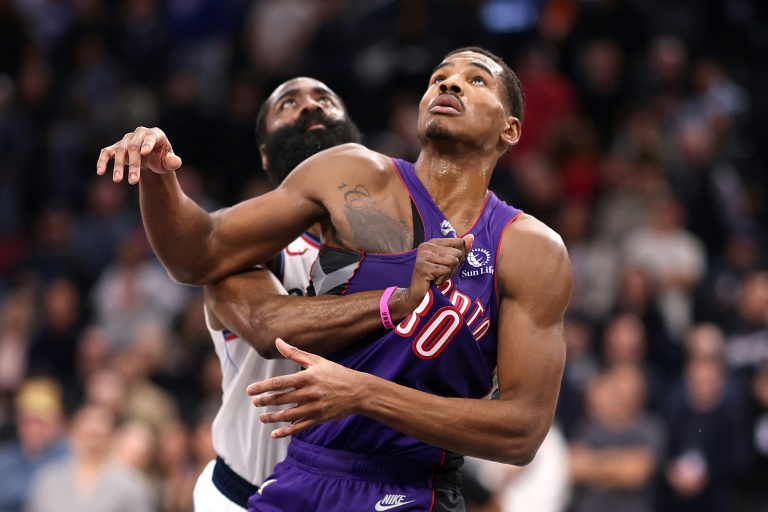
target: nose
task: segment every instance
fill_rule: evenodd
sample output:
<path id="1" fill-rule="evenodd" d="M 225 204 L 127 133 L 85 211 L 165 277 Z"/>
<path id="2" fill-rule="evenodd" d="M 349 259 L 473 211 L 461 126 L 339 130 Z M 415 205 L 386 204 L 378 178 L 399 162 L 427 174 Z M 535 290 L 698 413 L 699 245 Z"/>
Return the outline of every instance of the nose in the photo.
<path id="1" fill-rule="evenodd" d="M 448 78 L 441 82 L 439 86 L 440 93 L 446 93 L 449 91 L 459 95 L 462 91 L 459 85 L 452 79 Z"/>
<path id="2" fill-rule="evenodd" d="M 311 97 L 307 97 L 302 100 L 301 106 L 301 111 L 315 111 L 324 109 L 324 105 L 319 101 Z"/>

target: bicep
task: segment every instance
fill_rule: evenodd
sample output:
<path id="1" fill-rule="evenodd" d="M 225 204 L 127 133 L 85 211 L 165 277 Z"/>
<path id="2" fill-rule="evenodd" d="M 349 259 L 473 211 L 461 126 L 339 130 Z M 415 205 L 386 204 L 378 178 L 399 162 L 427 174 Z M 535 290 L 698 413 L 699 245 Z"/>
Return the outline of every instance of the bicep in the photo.
<path id="1" fill-rule="evenodd" d="M 214 214 L 214 229 L 211 241 L 213 256 L 226 264 L 226 271 L 222 270 L 221 275 L 225 276 L 263 262 L 271 258 L 323 216 L 325 208 L 316 201 L 308 197 L 303 187 L 282 187 Z"/>
<path id="2" fill-rule="evenodd" d="M 569 302 L 572 288 L 572 279 L 570 263 L 562 242 L 552 232 L 541 229 L 540 224 L 532 230 L 525 228 L 516 230 L 515 243 L 504 246 L 500 263 L 506 262 L 500 269 L 499 277 L 500 295 L 498 342 L 498 371 L 500 399 L 513 399 L 543 439 L 553 418 L 565 364 L 564 314 Z"/>

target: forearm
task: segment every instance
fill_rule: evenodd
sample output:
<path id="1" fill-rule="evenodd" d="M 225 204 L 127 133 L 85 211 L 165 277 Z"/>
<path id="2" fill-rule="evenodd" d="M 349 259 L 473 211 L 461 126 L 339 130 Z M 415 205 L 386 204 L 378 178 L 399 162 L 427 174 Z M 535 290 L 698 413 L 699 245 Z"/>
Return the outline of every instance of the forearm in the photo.
<path id="1" fill-rule="evenodd" d="M 337 351 L 370 334 L 383 328 L 379 305 L 383 290 L 363 292 L 344 296 L 325 295 L 314 297 L 299 297 L 281 294 L 276 291 L 265 291 L 266 281 L 272 274 L 262 270 L 258 278 L 249 278 L 251 290 L 258 293 L 249 293 L 247 297 L 241 294 L 245 280 L 228 287 L 225 283 L 210 290 L 208 302 L 213 312 L 223 325 L 250 344 L 265 358 L 280 357 L 275 345 L 275 339 L 279 337 L 304 350 L 323 355 Z M 398 289 L 389 300 L 390 312 L 395 323 L 405 318 L 413 309 L 408 303 L 406 289 Z M 235 293 L 234 285 L 241 290 Z M 256 279 L 263 283 L 257 285 Z M 273 289 L 278 286 L 273 282 Z"/>
<path id="2" fill-rule="evenodd" d="M 441 397 L 402 386 L 368 374 L 357 373 L 360 382 L 355 385 L 362 391 L 357 403 L 358 413 L 379 421 L 407 435 L 426 443 L 464 455 L 515 465 L 526 465 L 531 461 L 546 435 L 546 430 L 538 428 L 539 423 L 535 418 L 541 414 L 528 408 L 522 403 L 515 400 L 491 400 Z M 551 417 L 546 423 L 551 425 Z"/>
<path id="3" fill-rule="evenodd" d="M 170 275 L 175 281 L 186 284 L 199 284 L 204 283 L 212 266 L 208 258 L 208 242 L 215 225 L 211 215 L 200 207 L 183 192 L 178 182 L 175 171 L 162 175 L 146 171 L 139 182 L 141 212 L 144 225 L 149 241 L 155 253 Z"/>

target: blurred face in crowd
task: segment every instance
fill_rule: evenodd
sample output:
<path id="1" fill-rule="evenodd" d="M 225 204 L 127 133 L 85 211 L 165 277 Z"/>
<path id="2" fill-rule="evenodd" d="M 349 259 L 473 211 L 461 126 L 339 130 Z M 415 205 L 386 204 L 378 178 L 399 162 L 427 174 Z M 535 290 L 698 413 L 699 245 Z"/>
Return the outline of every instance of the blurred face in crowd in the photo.
<path id="1" fill-rule="evenodd" d="M 29 456 L 34 457 L 39 455 L 49 447 L 63 434 L 63 417 L 60 399 L 60 388 L 55 382 L 41 378 L 34 378 L 25 382 L 18 393 L 16 399 L 16 418 L 18 434 L 24 451 Z"/>
<path id="2" fill-rule="evenodd" d="M 73 417 L 70 429 L 70 437 L 74 453 L 80 458 L 86 460 L 99 460 L 108 456 L 111 450 L 115 424 L 115 416 L 107 407 L 94 405 L 88 405 L 78 411 Z"/>
<path id="3" fill-rule="evenodd" d="M 280 85 L 265 102 L 257 130 L 261 130 L 263 124 L 263 133 L 258 133 L 262 163 L 274 187 L 279 185 L 294 168 L 311 156 L 323 150 L 345 143 L 360 143 L 362 139 L 358 128 L 350 119 L 340 98 L 322 82 L 310 78 L 300 77 L 288 81 Z"/>

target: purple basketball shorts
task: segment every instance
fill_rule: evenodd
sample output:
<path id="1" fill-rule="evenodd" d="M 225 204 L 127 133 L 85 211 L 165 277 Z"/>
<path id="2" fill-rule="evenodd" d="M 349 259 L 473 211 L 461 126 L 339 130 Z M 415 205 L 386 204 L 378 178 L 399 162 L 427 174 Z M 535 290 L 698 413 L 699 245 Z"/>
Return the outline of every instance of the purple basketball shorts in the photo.
<path id="1" fill-rule="evenodd" d="M 457 469 L 441 473 L 430 466 L 421 466 L 414 462 L 400 458 L 383 457 L 323 448 L 308 444 L 294 438 L 290 443 L 286 460 L 277 465 L 274 472 L 261 486 L 260 491 L 248 500 L 248 512 L 385 512 L 463 512 L 465 508 L 460 489 L 461 481 Z"/>

